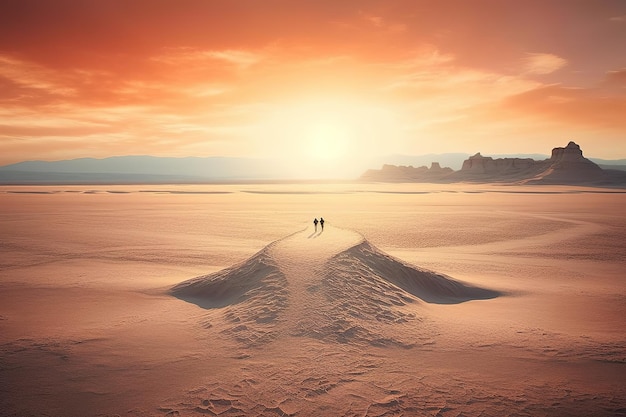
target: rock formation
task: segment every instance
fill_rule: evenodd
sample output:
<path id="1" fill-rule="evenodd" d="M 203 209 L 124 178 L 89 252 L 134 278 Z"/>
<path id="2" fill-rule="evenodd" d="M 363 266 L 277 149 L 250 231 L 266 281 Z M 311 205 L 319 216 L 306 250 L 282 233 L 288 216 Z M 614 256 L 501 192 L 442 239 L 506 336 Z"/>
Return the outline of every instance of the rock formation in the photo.
<path id="1" fill-rule="evenodd" d="M 515 174 L 523 172 L 533 168 L 537 162 L 530 158 L 502 158 L 494 159 L 490 157 L 485 157 L 478 153 L 464 161 L 461 171 L 468 173 L 481 174 Z"/>
<path id="2" fill-rule="evenodd" d="M 488 157 L 484 157 L 478 153 L 464 162 L 461 170 L 454 174 L 455 179 L 459 180 L 485 182 L 505 182 L 547 184 L 586 184 L 604 182 L 607 178 L 606 173 L 596 164 L 584 157 L 579 145 L 571 140 L 566 147 L 554 147 L 550 158 L 542 161 L 538 161 L 528 158 L 501 158 L 495 159 Z"/>
<path id="3" fill-rule="evenodd" d="M 565 148 L 558 147 L 553 149 L 550 159 L 546 160 L 550 165 L 536 176 L 526 181 L 532 183 L 582 183 L 603 181 L 607 178 L 607 174 L 598 165 L 584 157 L 582 151 L 578 145 L 571 140 Z"/>
<path id="4" fill-rule="evenodd" d="M 451 168 L 446 167 L 442 168 L 438 162 L 432 162 L 430 168 L 423 166 L 419 167 L 407 166 L 399 166 L 384 164 L 381 170 L 368 170 L 361 176 L 361 180 L 367 181 L 384 182 L 437 182 L 441 181 L 454 172 Z"/>
<path id="5" fill-rule="evenodd" d="M 595 163 L 584 157 L 580 146 L 571 140 L 566 146 L 553 148 L 550 158 L 539 161 L 529 158 L 498 158 L 486 157 L 478 153 L 464 161 L 461 170 L 453 171 L 449 168 L 441 168 L 438 163 L 432 163 L 431 168 L 423 167 L 384 165 L 381 170 L 368 170 L 360 179 L 367 181 L 398 182 L 467 182 L 537 184 L 569 184 L 592 185 L 621 185 L 626 184 L 626 174 L 622 172 L 613 170 L 604 170 Z"/>

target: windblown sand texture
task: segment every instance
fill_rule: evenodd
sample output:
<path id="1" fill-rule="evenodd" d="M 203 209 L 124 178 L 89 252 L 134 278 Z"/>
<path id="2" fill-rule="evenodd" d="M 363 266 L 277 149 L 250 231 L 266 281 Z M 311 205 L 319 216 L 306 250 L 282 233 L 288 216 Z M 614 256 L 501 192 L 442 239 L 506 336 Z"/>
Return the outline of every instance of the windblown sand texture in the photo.
<path id="1" fill-rule="evenodd" d="M 6 187 L 0 190 L 0 250 L 0 416 L 99 416 L 573 416 L 613 416 L 626 414 L 625 346 L 626 288 L 624 281 L 626 221 L 622 213 L 626 194 L 620 190 L 573 187 L 532 187 L 317 184 L 280 185 L 174 187 Z M 328 220 L 324 231 L 314 230 L 311 220 L 322 215 Z"/>
<path id="2" fill-rule="evenodd" d="M 436 273 L 411 267 L 379 251 L 357 233 L 332 227 L 317 231 L 311 227 L 273 243 L 243 263 L 222 271 L 178 284 L 171 291 L 173 295 L 207 309 L 218 310 L 213 320 L 221 322 L 222 332 L 231 335 L 246 348 L 263 345 L 284 335 L 359 345 L 411 347 L 431 335 L 425 334 L 414 308 L 404 308 L 421 300 L 438 303 L 453 303 L 497 296 L 496 292 L 473 287 Z"/>

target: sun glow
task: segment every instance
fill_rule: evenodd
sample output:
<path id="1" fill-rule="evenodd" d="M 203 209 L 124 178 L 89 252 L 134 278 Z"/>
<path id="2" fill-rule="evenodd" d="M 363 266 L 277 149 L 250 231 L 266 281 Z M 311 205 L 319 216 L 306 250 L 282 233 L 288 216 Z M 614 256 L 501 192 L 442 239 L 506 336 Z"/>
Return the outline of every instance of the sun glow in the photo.
<path id="1" fill-rule="evenodd" d="M 398 140 L 398 125 L 394 120 L 392 111 L 379 105 L 352 98 L 328 96 L 273 104 L 270 112 L 254 132 L 263 136 L 265 149 L 272 151 L 272 156 L 285 161 L 297 175 L 307 176 L 305 171 L 320 171 L 322 177 L 351 177 L 359 174 L 367 167 L 368 162 L 379 148 L 375 145 L 382 137 L 389 141 Z"/>
<path id="2" fill-rule="evenodd" d="M 310 143 L 310 157 L 315 159 L 326 160 L 332 160 L 347 157 L 353 147 L 354 134 L 348 126 L 341 125 L 330 122 L 321 121 L 311 126 L 307 129 L 307 143 Z"/>

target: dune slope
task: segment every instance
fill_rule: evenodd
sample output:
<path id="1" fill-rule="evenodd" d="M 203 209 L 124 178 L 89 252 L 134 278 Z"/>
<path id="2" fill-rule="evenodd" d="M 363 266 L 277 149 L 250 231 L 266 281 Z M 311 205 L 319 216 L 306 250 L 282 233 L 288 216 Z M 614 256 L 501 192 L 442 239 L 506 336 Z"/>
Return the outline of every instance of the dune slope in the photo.
<path id="1" fill-rule="evenodd" d="M 312 338 L 328 342 L 349 343 L 360 345 L 412 347 L 429 336 L 418 324 L 423 320 L 414 306 L 422 302 L 445 304 L 497 297 L 497 292 L 468 285 L 441 274 L 409 265 L 382 252 L 357 233 L 327 226 L 325 231 L 304 230 L 272 243 L 246 261 L 216 273 L 198 277 L 174 286 L 171 290 L 172 295 L 212 311 L 206 318 L 206 327 L 217 326 L 248 348 L 274 340 L 280 335 Z"/>

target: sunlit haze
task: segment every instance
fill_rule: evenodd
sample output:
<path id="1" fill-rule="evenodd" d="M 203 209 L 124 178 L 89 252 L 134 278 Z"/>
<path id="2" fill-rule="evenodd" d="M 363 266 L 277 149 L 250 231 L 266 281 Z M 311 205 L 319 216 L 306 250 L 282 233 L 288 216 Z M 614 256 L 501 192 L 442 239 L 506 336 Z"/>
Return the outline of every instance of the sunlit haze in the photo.
<path id="1" fill-rule="evenodd" d="M 618 0 L 576 1 L 427 1 L 405 0 L 375 1 L 110 0 L 25 0 L 0 2 L 0 166 L 26 160 L 52 160 L 129 155 L 274 158 L 295 176 L 325 177 L 353 175 L 375 157 L 394 154 L 416 155 L 451 152 L 492 154 L 548 152 L 573 140 L 583 147 L 586 156 L 609 159 L 626 158 L 626 2 Z"/>

